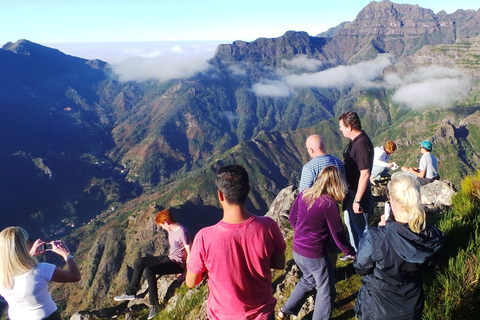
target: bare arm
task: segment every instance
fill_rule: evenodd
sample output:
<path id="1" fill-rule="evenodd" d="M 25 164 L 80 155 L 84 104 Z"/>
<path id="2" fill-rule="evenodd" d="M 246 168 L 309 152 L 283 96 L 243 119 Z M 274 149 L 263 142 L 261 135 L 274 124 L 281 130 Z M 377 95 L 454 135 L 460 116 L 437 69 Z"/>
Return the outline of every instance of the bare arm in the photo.
<path id="1" fill-rule="evenodd" d="M 425 177 L 426 171 L 425 169 L 421 169 L 409 168 L 409 169 L 408 173 L 409 172 L 420 178 L 424 178 Z"/>
<path id="2" fill-rule="evenodd" d="M 57 254 L 63 257 L 66 262 L 67 270 L 56 268 L 53 274 L 51 281 L 63 283 L 68 282 L 76 282 L 81 280 L 81 276 L 80 271 L 75 261 L 71 255 L 71 253 L 67 246 L 61 241 L 52 241 L 52 251 Z"/>
<path id="3" fill-rule="evenodd" d="M 198 274 L 194 273 L 187 269 L 187 271 L 185 281 L 186 285 L 190 288 L 192 288 L 199 284 L 203 279 L 203 274 Z"/>
<path id="4" fill-rule="evenodd" d="M 362 198 L 364 194 L 367 187 L 370 176 L 370 170 L 368 169 L 362 169 L 364 170 L 360 170 L 360 176 L 356 193 L 355 198 L 356 199 L 360 201 Z M 364 212 L 362 211 L 364 210 L 360 210 L 360 203 L 356 203 L 354 202 L 353 206 L 353 210 L 356 214 Z"/>
<path id="5" fill-rule="evenodd" d="M 283 253 L 279 254 L 273 255 L 270 261 L 270 268 L 275 269 L 281 270 L 285 268 L 286 260 L 285 253 Z"/>
<path id="6" fill-rule="evenodd" d="M 53 274 L 51 281 L 56 282 L 62 283 L 71 282 L 77 282 L 81 280 L 81 275 L 78 267 L 74 259 L 72 258 L 66 260 L 67 267 L 67 270 L 56 268 Z"/>
<path id="7" fill-rule="evenodd" d="M 424 169 L 419 169 L 411 167 L 403 167 L 400 169 L 404 172 L 407 172 L 412 174 L 420 178 L 424 178 L 426 173 L 426 170 Z"/>
<path id="8" fill-rule="evenodd" d="M 190 245 L 185 245 L 184 247 L 186 251 L 187 255 L 186 260 L 187 263 L 189 258 L 190 252 Z"/>

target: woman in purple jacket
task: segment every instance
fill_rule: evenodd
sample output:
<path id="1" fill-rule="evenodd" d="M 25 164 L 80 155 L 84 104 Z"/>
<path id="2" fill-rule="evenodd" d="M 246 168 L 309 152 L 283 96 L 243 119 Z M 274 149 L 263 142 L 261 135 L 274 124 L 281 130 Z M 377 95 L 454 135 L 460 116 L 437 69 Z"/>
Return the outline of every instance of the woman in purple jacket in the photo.
<path id="1" fill-rule="evenodd" d="M 344 200 L 347 189 L 346 182 L 335 166 L 327 166 L 319 174 L 313 186 L 301 192 L 295 200 L 290 213 L 289 220 L 295 231 L 292 249 L 295 262 L 299 267 L 303 274 L 286 303 L 276 316 L 278 320 L 287 318 L 291 315 L 297 315 L 309 295 L 316 289 L 315 307 L 312 319 L 330 319 L 336 294 L 334 275 L 334 268 L 328 254 L 327 244 L 331 237 L 344 254 L 355 256 L 355 251 L 347 239 L 339 213 L 338 203 Z"/>

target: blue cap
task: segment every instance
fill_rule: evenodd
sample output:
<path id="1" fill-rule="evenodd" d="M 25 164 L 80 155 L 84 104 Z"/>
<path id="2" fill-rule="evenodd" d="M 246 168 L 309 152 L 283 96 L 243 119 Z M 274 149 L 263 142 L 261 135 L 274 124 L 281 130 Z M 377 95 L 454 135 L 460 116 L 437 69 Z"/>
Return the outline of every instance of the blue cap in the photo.
<path id="1" fill-rule="evenodd" d="M 419 145 L 429 151 L 433 150 L 432 149 L 432 143 L 430 141 L 426 140 L 425 140 Z"/>

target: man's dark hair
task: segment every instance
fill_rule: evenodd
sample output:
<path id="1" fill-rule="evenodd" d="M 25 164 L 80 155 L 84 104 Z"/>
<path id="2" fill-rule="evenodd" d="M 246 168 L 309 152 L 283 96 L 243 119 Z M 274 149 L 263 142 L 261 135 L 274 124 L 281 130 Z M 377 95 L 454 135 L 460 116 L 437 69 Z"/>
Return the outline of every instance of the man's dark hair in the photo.
<path id="1" fill-rule="evenodd" d="M 361 122 L 357 113 L 353 111 L 349 111 L 349 112 L 342 113 L 339 118 L 339 120 L 343 121 L 343 122 L 345 126 L 350 126 L 352 129 L 360 131 L 362 130 L 361 123 Z"/>
<path id="2" fill-rule="evenodd" d="M 220 167 L 217 171 L 215 183 L 217 190 L 222 192 L 227 202 L 231 204 L 241 205 L 245 203 L 250 190 L 248 173 L 243 166 L 239 165 L 225 165 L 227 166 Z"/>

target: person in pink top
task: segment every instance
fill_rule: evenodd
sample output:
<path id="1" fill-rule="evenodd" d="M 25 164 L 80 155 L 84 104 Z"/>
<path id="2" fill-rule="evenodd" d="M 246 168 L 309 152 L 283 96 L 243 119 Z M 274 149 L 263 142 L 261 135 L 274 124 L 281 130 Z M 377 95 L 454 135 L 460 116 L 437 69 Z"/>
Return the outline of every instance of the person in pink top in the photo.
<path id="1" fill-rule="evenodd" d="M 246 207 L 246 200 L 250 189 L 248 175 L 244 167 L 237 165 L 227 165 L 218 169 L 216 179 L 217 195 L 223 210 L 223 219 L 215 225 L 201 229 L 195 237 L 187 265 L 186 283 L 190 288 L 198 285 L 207 274 L 210 292 L 207 310 L 209 319 L 216 320 L 265 320 L 274 319 L 274 310 L 276 303 L 273 293 L 271 269 L 283 269 L 285 265 L 285 253 L 286 245 L 279 228 L 275 221 L 268 217 L 257 216 L 249 213 Z"/>

